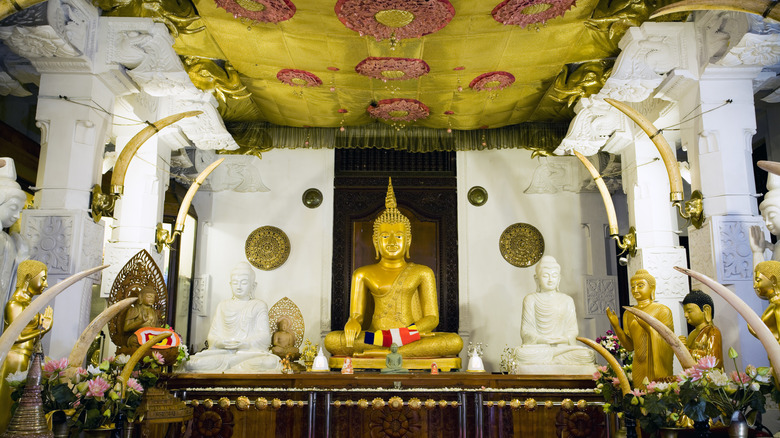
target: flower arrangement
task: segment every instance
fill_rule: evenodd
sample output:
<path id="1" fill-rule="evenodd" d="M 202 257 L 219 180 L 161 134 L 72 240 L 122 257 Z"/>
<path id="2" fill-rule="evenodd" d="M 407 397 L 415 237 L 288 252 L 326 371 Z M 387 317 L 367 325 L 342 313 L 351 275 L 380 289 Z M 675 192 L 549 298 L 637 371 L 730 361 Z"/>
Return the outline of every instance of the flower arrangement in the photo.
<path id="1" fill-rule="evenodd" d="M 481 75 L 472 80 L 469 86 L 476 91 L 491 91 L 503 89 L 511 85 L 515 82 L 515 77 L 510 73 L 503 71 L 496 71 L 494 72 L 489 72 Z"/>
<path id="2" fill-rule="evenodd" d="M 632 364 L 632 353 L 622 347 L 618 338 L 611 329 L 606 331 L 605 335 L 596 338 L 596 342 L 603 346 L 608 351 L 619 361 L 623 364 Z"/>
<path id="3" fill-rule="evenodd" d="M 356 72 L 365 76 L 384 81 L 391 80 L 404 80 L 413 79 L 428 74 L 430 68 L 426 62 L 420 59 L 408 58 L 376 57 L 369 57 L 360 62 L 355 68 Z"/>
<path id="4" fill-rule="evenodd" d="M 339 0 L 335 6 L 335 12 L 340 21 L 348 28 L 358 32 L 362 35 L 369 35 L 375 37 L 377 41 L 388 39 L 397 39 L 418 38 L 424 35 L 436 32 L 444 27 L 451 21 L 455 14 L 455 9 L 448 0 Z"/>
<path id="5" fill-rule="evenodd" d="M 282 69 L 277 74 L 277 79 L 286 84 L 292 86 L 316 87 L 322 85 L 322 80 L 314 74 L 303 70 L 293 69 Z"/>
<path id="6" fill-rule="evenodd" d="M 367 108 L 368 113 L 373 117 L 389 121 L 402 122 L 409 122 L 414 121 L 428 117 L 430 111 L 428 107 L 418 100 L 412 99 L 394 98 L 396 99 L 385 99 L 373 104 Z"/>
<path id="7" fill-rule="evenodd" d="M 492 15 L 495 20 L 506 25 L 516 25 L 524 27 L 530 24 L 539 23 L 543 23 L 550 19 L 561 16 L 575 4 L 576 0 L 505 0 L 493 9 Z"/>
<path id="8" fill-rule="evenodd" d="M 296 7 L 291 1 L 287 0 L 216 0 L 217 5 L 221 8 L 233 14 L 234 18 L 243 17 L 258 22 L 265 22 L 276 23 L 290 19 L 296 13 Z"/>
<path id="9" fill-rule="evenodd" d="M 141 403 L 144 391 L 157 383 L 159 368 L 165 364 L 161 354 L 154 350 L 151 357 L 145 357 L 135 367 L 127 383 L 126 390 L 122 398 L 122 383 L 120 375 L 131 357 L 124 355 L 111 357 L 96 366 L 91 365 L 87 368 L 68 368 L 68 359 L 50 360 L 44 364 L 41 383 L 44 408 L 45 412 L 64 411 L 69 417 L 69 425 L 81 430 L 87 429 L 114 428 L 120 420 L 134 421 L 137 417 L 137 410 Z M 17 401 L 22 394 L 26 381 L 26 372 L 8 374 L 7 380 L 12 388 L 11 400 Z"/>

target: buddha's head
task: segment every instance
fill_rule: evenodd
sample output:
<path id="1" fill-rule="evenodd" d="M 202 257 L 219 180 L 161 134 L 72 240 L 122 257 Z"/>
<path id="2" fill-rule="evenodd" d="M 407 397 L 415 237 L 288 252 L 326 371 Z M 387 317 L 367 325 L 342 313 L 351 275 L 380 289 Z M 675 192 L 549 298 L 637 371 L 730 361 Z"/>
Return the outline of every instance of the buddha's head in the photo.
<path id="1" fill-rule="evenodd" d="M 655 294 L 656 282 L 654 277 L 645 269 L 639 269 L 630 280 L 630 287 L 632 295 L 637 301 L 646 301 L 648 300 L 653 301 L 655 298 Z"/>
<path id="2" fill-rule="evenodd" d="M 233 294 L 233 298 L 241 300 L 248 300 L 252 298 L 252 294 L 256 286 L 255 275 L 254 271 L 249 263 L 241 262 L 231 271 L 230 283 Z"/>
<path id="3" fill-rule="evenodd" d="M 12 170 L 13 160 L 7 159 L 0 159 L 0 169 L 5 170 L 0 172 L 0 222 L 3 228 L 8 228 L 18 220 L 20 213 L 26 202 L 27 198 L 25 193 L 16 181 L 16 173 L 14 168 Z"/>
<path id="4" fill-rule="evenodd" d="M 17 289 L 21 288 L 26 290 L 35 295 L 40 295 L 47 286 L 48 288 L 47 277 L 47 266 L 42 262 L 34 260 L 25 260 L 19 264 L 17 271 L 17 282 L 16 287 Z"/>
<path id="5" fill-rule="evenodd" d="M 712 322 L 714 315 L 714 304 L 712 298 L 707 294 L 699 290 L 693 290 L 686 295 L 682 303 L 686 321 L 692 326 L 697 327 L 704 323 L 708 324 Z"/>
<path id="6" fill-rule="evenodd" d="M 770 233 L 774 235 L 780 234 L 780 177 L 769 172 L 767 182 L 767 191 L 762 202 L 758 205 L 762 216 Z"/>
<path id="7" fill-rule="evenodd" d="M 157 292 L 154 287 L 148 285 L 143 287 L 142 287 L 138 295 L 139 299 L 139 304 L 147 305 L 148 306 L 152 306 L 156 303 L 157 299 Z"/>
<path id="8" fill-rule="evenodd" d="M 537 292 L 544 292 L 557 291 L 559 287 L 561 268 L 554 257 L 550 256 L 543 256 L 537 264 L 535 270 L 535 280 L 537 284 Z"/>
<path id="9" fill-rule="evenodd" d="M 776 294 L 775 289 L 780 278 L 780 262 L 776 261 L 765 261 L 757 264 L 754 270 L 754 288 L 758 296 L 763 299 L 770 299 Z"/>
<path id="10" fill-rule="evenodd" d="M 409 257 L 409 249 L 412 241 L 410 220 L 399 211 L 398 209 L 390 178 L 385 204 L 386 208 L 378 218 L 374 220 L 373 229 L 373 241 L 376 258 L 396 259 Z"/>

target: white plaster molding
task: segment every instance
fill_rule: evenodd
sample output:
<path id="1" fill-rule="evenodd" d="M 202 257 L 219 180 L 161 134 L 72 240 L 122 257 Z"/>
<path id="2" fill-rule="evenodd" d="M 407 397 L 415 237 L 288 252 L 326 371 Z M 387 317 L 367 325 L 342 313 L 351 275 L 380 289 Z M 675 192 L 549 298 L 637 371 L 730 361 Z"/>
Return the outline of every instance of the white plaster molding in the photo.
<path id="1" fill-rule="evenodd" d="M 780 62 L 780 34 L 762 34 L 746 33 L 735 47 L 733 47 L 715 64 L 728 67 L 741 66 L 770 66 Z"/>
<path id="2" fill-rule="evenodd" d="M 607 307 L 614 309 L 618 309 L 619 305 L 618 298 L 618 286 L 617 277 L 613 276 L 586 276 L 584 286 L 585 313 L 584 317 L 588 318 L 601 317 L 605 314 Z"/>
<path id="3" fill-rule="evenodd" d="M 641 248 L 638 253 L 637 258 L 642 261 L 642 267 L 655 277 L 656 281 L 656 297 L 660 299 L 664 298 L 677 299 L 681 299 L 689 292 L 688 287 L 688 278 L 686 275 L 674 270 L 674 266 L 678 266 L 687 267 L 686 253 L 684 248 L 677 247 L 675 248 Z M 632 275 L 636 272 L 635 270 L 630 274 Z"/>
<path id="4" fill-rule="evenodd" d="M 259 170 L 255 165 L 257 158 L 253 156 L 235 155 L 217 155 L 214 151 L 206 150 L 196 150 L 194 164 L 197 171 L 201 172 L 209 165 L 219 158 L 225 158 L 224 162 L 211 173 L 204 185 L 204 189 L 215 191 L 229 190 L 239 192 L 267 192 L 271 190 L 263 184 Z"/>
<path id="5" fill-rule="evenodd" d="M 535 169 L 530 184 L 523 192 L 527 194 L 552 194 L 562 191 L 576 192 L 579 188 L 580 183 L 579 172 L 580 165 L 578 161 L 570 158 L 547 157 L 539 160 L 539 164 Z"/>
<path id="6" fill-rule="evenodd" d="M 689 238 L 692 269 L 705 274 L 723 284 L 732 284 L 743 281 L 748 282 L 752 281 L 753 267 L 752 254 L 749 244 L 749 228 L 754 225 L 766 228 L 761 217 L 739 216 L 715 216 L 707 218 L 703 227 L 699 230 L 689 229 Z"/>
<path id="7" fill-rule="evenodd" d="M 721 11 L 709 11 L 697 14 L 694 24 L 696 28 L 697 39 L 701 48 L 699 55 L 699 64 L 703 67 L 718 60 L 750 30 L 750 24 L 747 18 L 747 14 L 737 12 Z"/>
<path id="8" fill-rule="evenodd" d="M 199 92 L 195 94 L 186 94 L 161 101 L 160 118 L 186 111 L 200 110 L 204 113 L 196 117 L 189 117 L 177 122 L 189 139 L 200 150 L 217 150 L 222 149 L 233 150 L 239 148 L 232 136 L 228 133 L 218 112 L 216 99 L 209 93 Z"/>
<path id="9" fill-rule="evenodd" d="M 48 23 L 56 30 L 58 34 L 80 52 L 90 59 L 94 57 L 97 45 L 96 31 L 99 14 L 98 8 L 86 0 L 47 0 L 47 11 Z"/>
<path id="10" fill-rule="evenodd" d="M 593 97 L 581 99 L 575 107 L 576 115 L 570 125 L 567 133 L 561 144 L 555 151 L 555 155 L 563 155 L 572 150 L 576 150 L 586 156 L 594 155 L 604 146 L 613 134 L 618 133 L 619 138 L 622 132 L 631 133 L 632 129 L 626 116 L 600 98 Z M 624 142 L 623 147 L 629 142 Z"/>
<path id="11" fill-rule="evenodd" d="M 26 90 L 21 83 L 12 77 L 5 71 L 0 71 L 0 95 L 6 96 L 7 95 L 11 95 L 21 97 L 29 96 L 33 94 Z"/>
<path id="12" fill-rule="evenodd" d="M 202 317 L 207 316 L 210 307 L 209 302 L 210 292 L 209 288 L 210 284 L 210 275 L 201 275 L 193 278 L 193 284 L 192 314 Z"/>
<path id="13" fill-rule="evenodd" d="M 82 53 L 66 41 L 58 34 L 54 28 L 48 25 L 34 27 L 4 27 L 0 28 L 0 37 L 9 48 L 19 55 L 32 59 L 46 57 L 75 57 Z"/>
<path id="14" fill-rule="evenodd" d="M 689 249 L 691 269 L 704 274 L 711 278 L 717 278 L 717 267 L 715 261 L 715 255 L 712 236 L 713 218 L 708 218 L 700 229 L 689 227 Z M 693 283 L 698 283 L 695 279 Z"/>

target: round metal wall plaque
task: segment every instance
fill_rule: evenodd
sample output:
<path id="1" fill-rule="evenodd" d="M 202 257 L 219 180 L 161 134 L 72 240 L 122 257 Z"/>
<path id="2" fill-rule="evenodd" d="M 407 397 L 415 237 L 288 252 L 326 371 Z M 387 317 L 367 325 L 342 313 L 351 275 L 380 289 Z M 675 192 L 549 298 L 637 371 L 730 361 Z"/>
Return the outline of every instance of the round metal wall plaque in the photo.
<path id="1" fill-rule="evenodd" d="M 538 262 L 544 253 L 544 240 L 542 235 L 537 228 L 529 224 L 523 223 L 516 223 L 506 228 L 500 237 L 499 242 L 499 248 L 502 255 L 506 261 L 515 266 L 520 267 L 528 267 L 533 265 Z"/>
<path id="2" fill-rule="evenodd" d="M 252 265 L 259 269 L 268 271 L 275 269 L 284 264 L 288 257 L 290 252 L 290 243 L 288 238 L 282 230 L 276 227 L 270 226 L 265 226 L 257 229 L 252 232 L 247 239 L 245 245 L 245 251 L 247 259 Z"/>
<path id="3" fill-rule="evenodd" d="M 302 196 L 302 201 L 305 206 L 312 209 L 317 207 L 321 205 L 323 198 L 321 191 L 315 188 L 310 188 L 305 191 Z"/>
<path id="4" fill-rule="evenodd" d="M 475 206 L 481 206 L 485 204 L 488 198 L 488 193 L 483 187 L 479 186 L 473 186 L 468 192 L 467 197 L 470 203 Z"/>

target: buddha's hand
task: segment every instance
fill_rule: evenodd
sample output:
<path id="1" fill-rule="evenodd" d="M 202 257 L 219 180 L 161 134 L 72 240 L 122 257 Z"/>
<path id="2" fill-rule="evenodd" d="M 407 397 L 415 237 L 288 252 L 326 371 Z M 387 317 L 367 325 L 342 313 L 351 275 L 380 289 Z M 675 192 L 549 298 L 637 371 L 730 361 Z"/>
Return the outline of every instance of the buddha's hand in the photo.
<path id="1" fill-rule="evenodd" d="M 229 339 L 227 340 L 223 340 L 220 344 L 222 345 L 217 345 L 217 347 L 229 350 L 236 350 L 240 348 L 242 343 L 240 340 L 233 339 Z"/>
<path id="2" fill-rule="evenodd" d="M 619 320 L 616 314 L 608 307 L 607 306 L 606 313 L 612 327 L 614 328 L 618 328 L 620 327 Z"/>
<path id="3" fill-rule="evenodd" d="M 765 240 L 763 231 L 761 227 L 755 225 L 750 227 L 750 235 L 749 241 L 752 253 L 760 253 L 764 251 L 765 247 Z"/>
<path id="4" fill-rule="evenodd" d="M 347 347 L 354 347 L 354 341 L 359 334 L 361 330 L 361 325 L 355 320 L 350 318 L 345 325 L 344 329 L 345 341 Z"/>
<path id="5" fill-rule="evenodd" d="M 53 323 L 53 308 L 50 306 L 48 306 L 45 311 L 41 319 L 41 327 L 44 332 L 48 332 L 51 328 Z"/>

